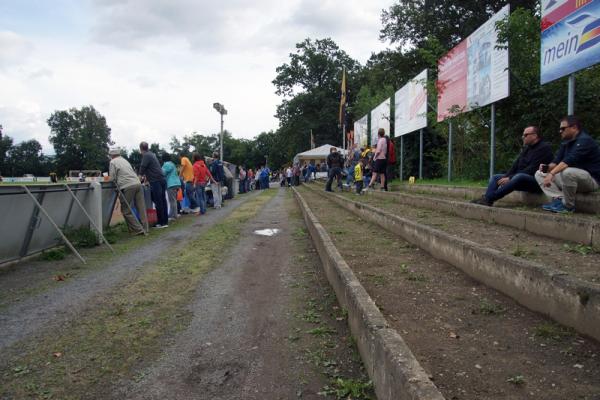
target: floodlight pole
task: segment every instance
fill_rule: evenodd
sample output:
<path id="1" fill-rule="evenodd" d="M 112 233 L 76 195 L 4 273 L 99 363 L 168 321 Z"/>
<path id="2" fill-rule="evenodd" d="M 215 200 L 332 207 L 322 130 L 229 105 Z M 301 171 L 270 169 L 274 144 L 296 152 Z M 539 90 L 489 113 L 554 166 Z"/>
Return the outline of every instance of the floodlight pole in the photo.
<path id="1" fill-rule="evenodd" d="M 574 111 L 575 95 L 575 74 L 570 74 L 568 80 L 568 115 L 574 115 L 575 109 Z"/>
<path id="2" fill-rule="evenodd" d="M 221 128 L 220 135 L 220 160 L 223 161 L 223 144 L 224 128 L 223 130 L 224 122 L 224 115 L 227 115 L 227 111 L 223 105 L 217 102 L 213 103 L 213 107 L 220 115 Z"/>

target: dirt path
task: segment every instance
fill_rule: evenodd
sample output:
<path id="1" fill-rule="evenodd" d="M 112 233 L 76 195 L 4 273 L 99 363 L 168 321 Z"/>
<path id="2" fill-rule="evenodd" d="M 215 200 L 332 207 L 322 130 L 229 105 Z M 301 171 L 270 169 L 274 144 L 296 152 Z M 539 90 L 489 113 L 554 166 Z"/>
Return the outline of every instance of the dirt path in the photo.
<path id="1" fill-rule="evenodd" d="M 192 322 L 187 329 L 175 337 L 158 362 L 140 372 L 143 378 L 136 382 L 125 382 L 112 394 L 116 398 L 141 399 L 257 399 L 324 398 L 317 394 L 330 382 L 307 355 L 319 346 L 318 340 L 307 335 L 305 330 L 310 324 L 303 326 L 296 316 L 301 314 L 302 305 L 308 295 L 315 301 L 319 297 L 332 303 L 331 293 L 324 285 L 322 276 L 315 282 L 310 282 L 319 263 L 300 226 L 298 214 L 289 221 L 290 207 L 295 207 L 290 198 L 282 192 L 267 205 L 261 213 L 244 227 L 241 240 L 232 251 L 232 256 L 221 266 L 205 277 L 189 310 L 193 313 Z M 342 341 L 332 346 L 338 353 L 336 358 L 344 359 L 344 370 L 359 376 L 360 364 L 350 359 L 350 348 L 339 344 L 349 341 L 343 322 L 330 321 L 334 326 L 322 331 L 336 333 Z M 253 231 L 276 228 L 280 232 L 271 237 L 257 235 Z M 310 293 L 299 293 L 297 288 L 303 288 Z"/>
<path id="2" fill-rule="evenodd" d="M 463 400 L 496 399 L 579 399 L 598 400 L 600 396 L 600 345 L 523 308 L 507 297 L 478 283 L 451 266 L 433 258 L 400 238 L 358 218 L 315 192 L 303 189 L 301 193 L 332 238 L 336 246 L 390 323 L 402 335 L 421 364 L 447 399 Z M 406 214 L 414 214 L 416 210 L 405 210 Z"/>
<path id="3" fill-rule="evenodd" d="M 46 331 L 60 327 L 61 323 L 77 315 L 90 303 L 118 284 L 134 280 L 144 270 L 144 266 L 165 256 L 167 252 L 181 248 L 190 237 L 198 235 L 228 215 L 247 200 L 255 196 L 257 192 L 243 197 L 239 196 L 233 200 L 227 202 L 227 206 L 217 210 L 211 210 L 203 217 L 188 216 L 184 218 L 194 221 L 183 227 L 166 229 L 153 232 L 149 238 L 131 238 L 137 245 L 125 253 L 114 257 L 104 257 L 104 261 L 83 266 L 73 257 L 57 262 L 32 261 L 23 263 L 4 271 L 0 280 L 0 291 L 13 291 L 15 295 L 10 298 L 5 298 L 5 306 L 0 311 L 0 324 L 2 331 L 0 338 L 0 350 L 28 337 L 41 329 Z M 60 271 L 75 270 L 80 272 L 77 277 L 58 282 L 52 280 L 53 275 Z M 45 286 L 36 294 L 29 296 L 23 295 L 29 288 L 48 283 L 52 286 Z M 108 249 L 101 247 L 84 253 L 92 256 L 102 252 L 106 253 Z M 17 287 L 19 292 L 14 292 Z"/>

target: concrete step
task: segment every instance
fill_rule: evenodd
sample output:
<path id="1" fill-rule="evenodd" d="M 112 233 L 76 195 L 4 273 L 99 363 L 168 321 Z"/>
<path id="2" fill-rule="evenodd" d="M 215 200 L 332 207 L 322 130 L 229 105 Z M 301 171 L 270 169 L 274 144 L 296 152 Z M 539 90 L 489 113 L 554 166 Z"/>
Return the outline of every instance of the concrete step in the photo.
<path id="1" fill-rule="evenodd" d="M 600 285 L 586 282 L 565 272 L 534 262 L 522 259 L 459 237 L 454 236 L 442 231 L 393 214 L 385 210 L 361 203 L 333 193 L 326 193 L 309 186 L 312 190 L 331 200 L 365 220 L 376 224 L 424 250 L 435 258 L 445 261 L 461 270 L 478 281 L 511 297 L 519 303 L 532 310 L 544 314 L 557 321 L 595 339 L 600 341 Z"/>
<path id="2" fill-rule="evenodd" d="M 416 207 L 445 212 L 465 218 L 485 221 L 515 228 L 538 235 L 590 245 L 596 249 L 600 249 L 600 220 L 595 217 L 588 216 L 566 215 L 556 214 L 542 211 L 537 212 L 498 207 L 490 207 L 469 203 L 464 201 L 447 199 L 423 195 L 400 192 L 367 191 L 366 195 L 388 200 L 390 199 L 396 202 Z"/>
<path id="3" fill-rule="evenodd" d="M 326 275 L 335 292 L 339 303 L 348 313 L 348 323 L 362 359 L 373 382 L 378 399 L 384 400 L 403 399 L 426 400 L 444 400 L 444 397 L 430 379 L 425 371 L 419 363 L 402 337 L 395 329 L 391 328 L 385 318 L 339 252 L 328 234 L 297 190 L 293 188 L 294 194 L 301 210 L 309 232 L 322 263 Z"/>
<path id="4" fill-rule="evenodd" d="M 485 193 L 485 188 L 479 188 L 459 186 L 420 184 L 397 184 L 390 187 L 391 191 L 400 191 L 418 193 L 426 193 L 468 200 L 479 198 Z M 502 205 L 522 205 L 539 206 L 552 200 L 542 194 L 536 194 L 517 191 L 510 194 L 499 201 L 495 204 Z M 596 191 L 591 193 L 580 193 L 576 195 L 576 208 L 578 212 L 594 214 L 600 214 L 600 192 Z"/>

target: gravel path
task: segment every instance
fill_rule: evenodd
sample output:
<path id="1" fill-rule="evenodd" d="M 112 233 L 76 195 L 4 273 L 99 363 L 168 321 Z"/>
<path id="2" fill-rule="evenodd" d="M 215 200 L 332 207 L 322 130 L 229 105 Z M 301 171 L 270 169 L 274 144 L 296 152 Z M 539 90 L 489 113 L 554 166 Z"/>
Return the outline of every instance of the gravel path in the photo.
<path id="1" fill-rule="evenodd" d="M 0 324 L 2 331 L 0 338 L 0 351 L 8 347 L 39 332 L 60 328 L 61 323 L 84 311 L 88 304 L 93 304 L 94 298 L 105 295 L 110 289 L 121 283 L 133 280 L 143 269 L 146 264 L 161 258 L 165 253 L 185 244 L 191 235 L 198 235 L 219 221 L 248 199 L 256 195 L 255 193 L 227 201 L 227 206 L 217 210 L 211 210 L 192 224 L 180 229 L 172 229 L 154 240 L 149 241 L 142 246 L 114 260 L 112 265 L 108 265 L 96 271 L 65 282 L 58 286 L 42 293 L 34 295 L 0 310 Z M 9 272 L 19 276 L 19 279 L 29 279 L 23 272 L 27 270 L 28 265 L 23 265 L 21 270 Z M 6 273 L 3 279 L 10 280 Z"/>
<path id="2" fill-rule="evenodd" d="M 290 303 L 292 295 L 287 285 L 293 280 L 290 244 L 293 238 L 284 204 L 283 190 L 259 214 L 244 227 L 241 240 L 232 251 L 232 256 L 203 279 L 190 310 L 194 315 L 190 327 L 172 339 L 173 344 L 166 348 L 162 358 L 142 372 L 143 379 L 138 382 L 125 382 L 111 397 L 133 399 L 285 399 L 296 398 L 300 392 L 303 398 L 324 398 L 316 394 L 317 390 L 308 393 L 301 388 L 307 383 L 298 381 L 297 373 L 308 369 L 301 359 L 291 352 L 288 337 L 290 330 Z M 254 231 L 267 228 L 281 229 L 279 233 L 272 237 L 255 235 Z"/>

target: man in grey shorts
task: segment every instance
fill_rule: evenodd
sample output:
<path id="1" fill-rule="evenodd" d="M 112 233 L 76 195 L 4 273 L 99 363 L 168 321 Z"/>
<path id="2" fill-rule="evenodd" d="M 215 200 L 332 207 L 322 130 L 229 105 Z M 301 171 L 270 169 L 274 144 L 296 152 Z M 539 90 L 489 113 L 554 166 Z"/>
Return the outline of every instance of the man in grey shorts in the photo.
<path id="1" fill-rule="evenodd" d="M 535 177 L 543 192 L 548 196 L 554 198 L 552 202 L 542 206 L 543 210 L 559 213 L 570 213 L 575 211 L 575 193 L 584 193 L 593 191 L 598 189 L 600 180 L 600 148 L 595 140 L 584 130 L 576 117 L 568 116 L 561 119 L 559 130 L 563 141 L 559 150 L 554 159 L 548 166 L 540 165 L 540 169 L 536 172 Z"/>

